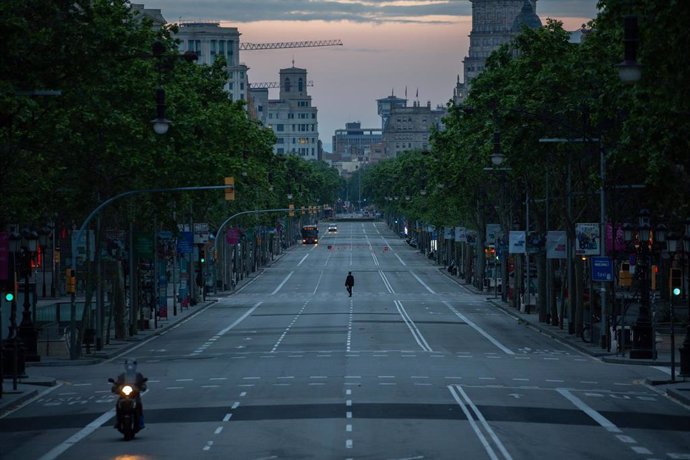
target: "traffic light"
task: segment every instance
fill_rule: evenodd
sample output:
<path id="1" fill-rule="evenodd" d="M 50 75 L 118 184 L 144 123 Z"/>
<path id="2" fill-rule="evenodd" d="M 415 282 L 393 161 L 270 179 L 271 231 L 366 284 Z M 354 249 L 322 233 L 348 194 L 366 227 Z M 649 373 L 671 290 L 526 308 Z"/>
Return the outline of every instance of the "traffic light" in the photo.
<path id="1" fill-rule="evenodd" d="M 671 295 L 675 297 L 680 296 L 682 292 L 682 274 L 680 269 L 676 268 L 671 268 L 670 278 L 669 280 Z"/>
<path id="2" fill-rule="evenodd" d="M 74 269 L 68 268 L 66 271 L 66 287 L 67 293 L 72 294 L 76 294 L 76 273 Z"/>
<path id="3" fill-rule="evenodd" d="M 203 265 L 204 264 L 206 260 L 205 251 L 204 249 L 200 249 L 200 261 Z"/>
<path id="4" fill-rule="evenodd" d="M 225 191 L 225 200 L 228 201 L 234 201 L 235 199 L 234 177 L 225 177 L 224 182 L 226 186 Z"/>
<path id="5" fill-rule="evenodd" d="M 289 204 L 289 209 L 288 213 L 289 217 L 294 217 L 295 215 L 295 213 L 294 204 Z"/>

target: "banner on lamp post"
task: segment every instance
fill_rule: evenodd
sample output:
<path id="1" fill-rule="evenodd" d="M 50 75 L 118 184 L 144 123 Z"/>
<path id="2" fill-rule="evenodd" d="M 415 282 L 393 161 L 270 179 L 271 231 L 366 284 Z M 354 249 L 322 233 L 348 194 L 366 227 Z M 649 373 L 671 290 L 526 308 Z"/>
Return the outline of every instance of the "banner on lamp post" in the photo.
<path id="1" fill-rule="evenodd" d="M 600 255 L 600 223 L 576 223 L 576 231 L 575 252 L 579 255 Z"/>
<path id="2" fill-rule="evenodd" d="M 486 242 L 485 240 L 486 245 L 495 245 L 498 239 L 502 238 L 503 234 L 502 233 L 501 224 L 486 224 Z"/>
<path id="3" fill-rule="evenodd" d="M 455 239 L 456 241 L 466 243 L 467 241 L 466 227 L 461 227 L 457 226 L 459 227 L 455 227 Z"/>
<path id="4" fill-rule="evenodd" d="M 526 231 L 509 231 L 509 254 L 522 254 L 526 253 Z"/>
<path id="5" fill-rule="evenodd" d="M 546 254 L 547 259 L 566 259 L 566 231 L 548 231 L 546 237 Z"/>

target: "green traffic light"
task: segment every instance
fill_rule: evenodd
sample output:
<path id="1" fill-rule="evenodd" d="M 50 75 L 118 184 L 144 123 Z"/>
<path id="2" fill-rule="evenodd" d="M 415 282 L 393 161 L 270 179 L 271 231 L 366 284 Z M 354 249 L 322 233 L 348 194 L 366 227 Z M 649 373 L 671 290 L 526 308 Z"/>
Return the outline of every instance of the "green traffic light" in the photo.
<path id="1" fill-rule="evenodd" d="M 675 287 L 672 292 L 674 296 L 679 296 L 681 293 L 681 289 L 679 287 Z"/>
<path id="2" fill-rule="evenodd" d="M 9 292 L 5 293 L 4 297 L 7 302 L 10 302 L 14 300 L 14 295 L 12 292 Z"/>

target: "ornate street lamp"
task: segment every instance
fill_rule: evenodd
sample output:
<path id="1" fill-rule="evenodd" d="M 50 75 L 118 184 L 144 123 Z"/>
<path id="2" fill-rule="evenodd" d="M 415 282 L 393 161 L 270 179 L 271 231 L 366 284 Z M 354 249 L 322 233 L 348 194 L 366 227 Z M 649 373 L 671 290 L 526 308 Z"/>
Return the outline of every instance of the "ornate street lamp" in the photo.
<path id="1" fill-rule="evenodd" d="M 17 293 L 15 291 L 17 279 L 17 257 L 21 247 L 21 236 L 18 232 L 14 231 L 10 233 L 9 240 L 9 251 L 11 255 L 11 260 L 10 264 L 12 288 L 14 295 L 12 299 L 10 308 L 9 329 L 8 338 L 10 339 L 16 337 L 17 329 L 17 324 L 16 320 L 17 316 Z"/>
<path id="2" fill-rule="evenodd" d="M 32 321 L 30 294 L 31 296 L 30 281 L 33 271 L 33 258 L 37 252 L 38 238 L 38 233 L 30 229 L 26 228 L 22 230 L 21 251 L 21 271 L 24 277 L 24 293 L 22 319 L 19 328 L 18 335 L 24 345 L 26 361 L 39 361 L 40 359 L 37 353 L 37 331 Z"/>
<path id="3" fill-rule="evenodd" d="M 686 335 L 680 350 L 680 375 L 686 377 L 690 377 L 690 300 L 686 292 L 688 285 L 686 282 L 687 277 L 690 272 L 690 217 L 685 221 L 684 230 L 684 236 L 682 240 L 683 246 L 683 255 L 682 264 L 688 263 L 687 270 L 681 268 L 681 276 L 680 287 L 682 294 L 681 299 L 686 301 L 686 306 L 688 310 L 688 316 L 686 320 Z"/>
<path id="4" fill-rule="evenodd" d="M 654 333 L 650 315 L 650 291 L 649 281 L 650 253 L 649 240 L 651 231 L 651 227 L 649 223 L 649 211 L 645 209 L 640 211 L 638 229 L 638 238 L 635 243 L 635 247 L 637 255 L 636 270 L 640 284 L 640 305 L 637 319 L 633 327 L 633 339 L 630 354 L 631 359 L 654 359 Z M 631 236 L 630 228 L 629 224 L 624 226 L 624 233 L 626 237 Z M 629 243 L 632 240 L 625 240 Z"/>
<path id="5" fill-rule="evenodd" d="M 38 234 L 39 242 L 39 246 L 41 250 L 42 281 L 42 297 L 45 298 L 46 296 L 46 268 L 47 262 L 46 258 L 48 243 L 50 237 L 52 233 L 52 229 L 48 226 L 44 225 L 40 230 Z M 51 272 L 51 277 L 55 274 Z"/>

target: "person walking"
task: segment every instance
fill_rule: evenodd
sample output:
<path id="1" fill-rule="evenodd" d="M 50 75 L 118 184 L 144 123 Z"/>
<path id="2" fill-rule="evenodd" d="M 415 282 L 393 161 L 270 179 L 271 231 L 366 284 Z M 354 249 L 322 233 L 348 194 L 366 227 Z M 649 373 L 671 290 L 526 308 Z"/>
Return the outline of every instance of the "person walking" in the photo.
<path id="1" fill-rule="evenodd" d="M 348 272 L 345 283 L 346 288 L 350 297 L 352 296 L 352 291 L 354 284 L 354 278 L 352 274 L 352 272 Z"/>

